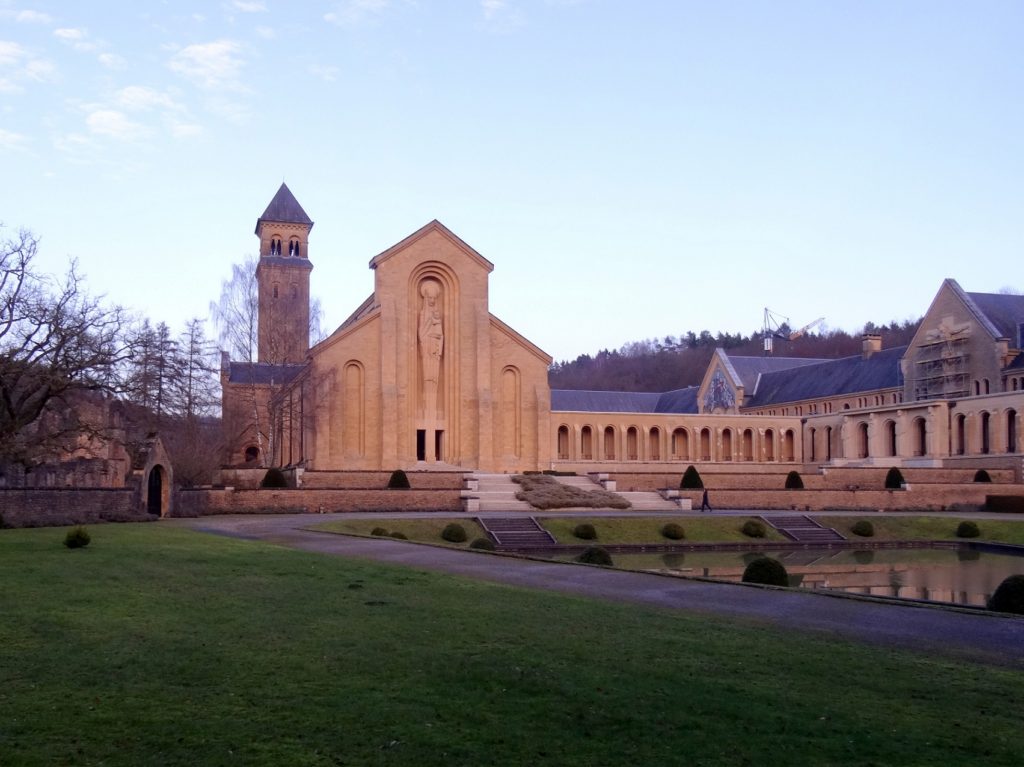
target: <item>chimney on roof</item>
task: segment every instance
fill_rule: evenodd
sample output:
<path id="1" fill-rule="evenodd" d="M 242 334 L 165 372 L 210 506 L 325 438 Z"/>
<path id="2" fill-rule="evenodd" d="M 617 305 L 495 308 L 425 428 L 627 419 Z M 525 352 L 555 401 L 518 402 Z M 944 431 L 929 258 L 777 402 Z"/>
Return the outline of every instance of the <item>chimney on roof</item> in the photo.
<path id="1" fill-rule="evenodd" d="M 877 334 L 866 334 L 862 336 L 862 355 L 863 359 L 867 359 L 877 352 L 881 351 L 882 347 L 882 342 L 881 335 Z"/>

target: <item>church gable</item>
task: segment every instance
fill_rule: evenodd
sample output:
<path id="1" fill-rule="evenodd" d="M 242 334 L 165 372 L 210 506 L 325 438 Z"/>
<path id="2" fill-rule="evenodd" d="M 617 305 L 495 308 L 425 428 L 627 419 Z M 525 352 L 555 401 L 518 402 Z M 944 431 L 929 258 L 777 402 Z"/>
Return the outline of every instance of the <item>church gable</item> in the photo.
<path id="1" fill-rule="evenodd" d="M 743 403 L 743 384 L 730 362 L 728 357 L 722 349 L 716 349 L 698 391 L 697 400 L 701 413 L 737 413 L 737 403 Z"/>

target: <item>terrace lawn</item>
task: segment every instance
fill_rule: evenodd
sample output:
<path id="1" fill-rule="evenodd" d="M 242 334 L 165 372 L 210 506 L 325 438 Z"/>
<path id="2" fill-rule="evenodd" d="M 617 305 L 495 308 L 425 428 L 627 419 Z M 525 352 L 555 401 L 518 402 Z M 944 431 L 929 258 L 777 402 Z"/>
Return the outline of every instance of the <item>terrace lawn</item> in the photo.
<path id="1" fill-rule="evenodd" d="M 487 537 L 480 525 L 471 518 L 432 518 L 389 518 L 367 519 L 343 519 L 310 525 L 306 529 L 325 532 L 354 535 L 369 536 L 374 528 L 383 528 L 389 532 L 402 532 L 410 540 L 463 548 L 467 548 L 474 539 Z M 467 540 L 462 543 L 451 543 L 441 538 L 441 532 L 451 522 L 459 523 L 466 530 Z"/>
<path id="2" fill-rule="evenodd" d="M 207 535 L 158 524 L 94 526 L 87 550 L 65 550 L 62 529 L 0 530 L 0 764 L 217 765 L 579 765 L 894 764 L 1019 764 L 1024 672 L 864 646 L 746 623 L 532 591 L 301 552 L 260 543 Z"/>
<path id="3" fill-rule="evenodd" d="M 944 516 L 893 516 L 882 514 L 869 514 L 861 516 L 815 516 L 818 522 L 827 527 L 832 527 L 851 540 L 960 540 L 991 541 L 1024 545 L 1024 520 L 974 519 L 980 530 L 980 536 L 975 539 L 961 539 L 956 536 L 957 525 L 965 518 L 951 513 Z M 870 538 L 861 538 L 851 533 L 849 528 L 861 518 L 871 522 L 874 529 L 874 536 Z"/>
<path id="4" fill-rule="evenodd" d="M 637 544 L 648 543 L 665 544 L 741 542 L 753 543 L 787 539 L 775 530 L 766 525 L 766 537 L 759 539 L 751 539 L 740 532 L 742 526 L 750 517 L 737 516 L 703 517 L 622 517 L 546 517 L 538 520 L 561 544 L 590 544 L 573 536 L 573 528 L 582 523 L 593 524 L 598 534 L 597 543 L 616 544 Z M 668 522 L 675 522 L 683 526 L 686 536 L 684 540 L 674 541 L 664 538 L 659 530 Z"/>

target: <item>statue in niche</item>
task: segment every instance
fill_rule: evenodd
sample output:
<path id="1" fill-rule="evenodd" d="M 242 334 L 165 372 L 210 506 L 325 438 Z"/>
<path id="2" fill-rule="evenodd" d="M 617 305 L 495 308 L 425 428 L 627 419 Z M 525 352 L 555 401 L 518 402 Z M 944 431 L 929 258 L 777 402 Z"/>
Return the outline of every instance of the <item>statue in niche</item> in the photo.
<path id="1" fill-rule="evenodd" d="M 442 286 L 435 280 L 428 279 L 421 284 L 419 292 L 423 300 L 419 318 L 418 336 L 420 347 L 423 380 L 425 384 L 437 384 L 444 341 L 442 317 L 439 301 Z"/>

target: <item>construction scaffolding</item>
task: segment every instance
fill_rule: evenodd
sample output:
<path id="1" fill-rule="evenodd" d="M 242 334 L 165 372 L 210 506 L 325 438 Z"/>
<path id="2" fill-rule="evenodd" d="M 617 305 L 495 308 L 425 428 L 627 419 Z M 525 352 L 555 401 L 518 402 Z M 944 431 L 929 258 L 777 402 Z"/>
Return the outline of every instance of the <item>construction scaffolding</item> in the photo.
<path id="1" fill-rule="evenodd" d="M 970 392 L 970 380 L 968 342 L 967 336 L 956 338 L 946 338 L 919 346 L 915 355 L 915 398 L 919 400 L 968 396 Z"/>

